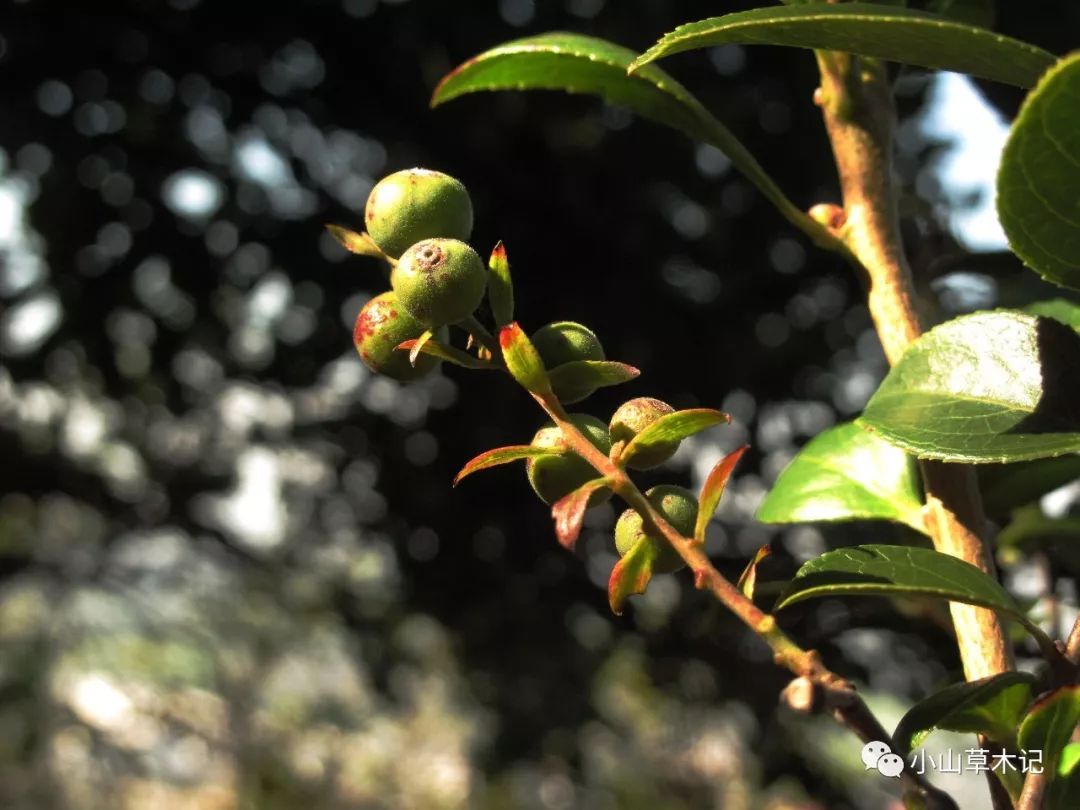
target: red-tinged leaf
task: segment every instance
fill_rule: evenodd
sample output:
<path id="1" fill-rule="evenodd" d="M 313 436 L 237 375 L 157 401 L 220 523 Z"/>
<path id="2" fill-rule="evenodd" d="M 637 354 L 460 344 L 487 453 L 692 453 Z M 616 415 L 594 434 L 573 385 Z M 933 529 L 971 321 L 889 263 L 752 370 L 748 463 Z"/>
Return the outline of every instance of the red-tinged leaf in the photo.
<path id="1" fill-rule="evenodd" d="M 455 365 L 466 368 L 480 370 L 497 368 L 492 364 L 472 356 L 454 347 L 429 339 L 421 343 L 423 336 L 419 339 L 402 341 L 395 349 L 410 352 L 410 359 L 416 346 L 420 344 L 419 353 L 428 354 Z"/>
<path id="2" fill-rule="evenodd" d="M 730 422 L 731 417 L 727 414 L 713 409 L 690 409 L 676 412 L 663 416 L 640 432 L 631 440 L 622 453 L 620 460 L 623 464 L 642 450 L 658 445 L 681 441 L 685 438 L 718 424 Z"/>
<path id="3" fill-rule="evenodd" d="M 530 445 L 513 445 L 493 449 L 480 454 L 467 463 L 454 478 L 453 485 L 455 486 L 466 477 L 478 471 L 520 460 L 546 455 L 553 455 L 552 450 L 534 447 Z"/>
<path id="4" fill-rule="evenodd" d="M 417 359 L 422 352 L 425 345 L 433 338 L 433 331 L 429 329 L 423 332 L 419 337 L 413 341 L 413 345 L 409 351 L 409 357 L 410 365 L 415 367 Z"/>
<path id="5" fill-rule="evenodd" d="M 338 225 L 326 224 L 326 229 L 346 250 L 355 254 L 378 258 L 383 258 L 385 255 L 370 236 L 365 232 L 359 233 Z"/>
<path id="6" fill-rule="evenodd" d="M 489 300 L 497 326 L 501 327 L 509 324 L 513 321 L 514 313 L 514 295 L 510 270 L 506 249 L 500 240 L 492 251 L 489 261 L 488 294 Z"/>
<path id="7" fill-rule="evenodd" d="M 516 322 L 512 322 L 499 330 L 499 342 L 507 368 L 516 381 L 530 392 L 541 397 L 552 397 L 552 391 L 542 359 L 528 337 Z"/>
<path id="8" fill-rule="evenodd" d="M 760 547 L 739 578 L 737 585 L 744 595 L 749 599 L 753 599 L 754 592 L 756 585 L 757 567 L 765 558 L 771 555 L 771 547 L 768 543 Z"/>
<path id="9" fill-rule="evenodd" d="M 624 603 L 629 596 L 643 593 L 652 577 L 652 570 L 658 546 L 646 537 L 642 537 L 615 565 L 609 580 L 608 591 L 609 605 L 614 615 L 621 615 Z"/>
<path id="10" fill-rule="evenodd" d="M 1018 741 L 1021 749 L 1027 751 L 1041 751 L 1045 767 L 1054 773 L 1057 761 L 1080 721 L 1080 684 L 1069 684 L 1042 695 L 1032 705 L 1019 726 Z"/>
<path id="11" fill-rule="evenodd" d="M 593 494 L 608 483 L 606 478 L 599 478 L 586 483 L 576 489 L 556 502 L 552 508 L 552 514 L 555 524 L 556 533 L 560 544 L 569 550 L 573 550 L 582 527 L 584 515 Z"/>
<path id="12" fill-rule="evenodd" d="M 704 542 L 707 527 L 720 501 L 728 480 L 734 468 L 749 446 L 745 445 L 727 455 L 716 464 L 705 481 L 699 497 L 699 508 L 695 528 L 694 538 L 700 543 Z"/>

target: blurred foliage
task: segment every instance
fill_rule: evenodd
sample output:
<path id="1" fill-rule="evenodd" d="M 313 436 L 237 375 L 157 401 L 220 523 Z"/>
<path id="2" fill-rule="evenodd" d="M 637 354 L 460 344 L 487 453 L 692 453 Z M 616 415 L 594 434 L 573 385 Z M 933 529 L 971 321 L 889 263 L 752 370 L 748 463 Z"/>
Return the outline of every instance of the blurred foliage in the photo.
<path id="1" fill-rule="evenodd" d="M 0 509 L 0 806 L 14 810 L 66 808 L 811 807 L 884 806 L 887 788 L 862 776 L 857 744 L 828 731 L 776 708 L 784 678 L 762 644 L 680 577 L 662 576 L 621 619 L 608 615 L 603 589 L 614 560 L 612 505 L 591 510 L 575 556 L 556 544 L 546 509 L 531 497 L 522 473 L 478 477 L 451 492 L 452 474 L 481 449 L 528 440 L 541 418 L 508 382 L 450 371 L 408 388 L 367 374 L 348 342 L 354 314 L 386 285 L 377 262 L 347 255 L 322 228 L 329 221 L 355 228 L 370 186 L 386 172 L 417 164 L 445 170 L 467 183 L 477 210 L 474 242 L 483 254 L 502 238 L 514 264 L 518 319 L 531 328 L 557 317 L 585 321 L 611 354 L 644 370 L 631 395 L 656 395 L 679 407 L 722 407 L 737 423 L 688 440 L 672 462 L 642 480 L 698 486 L 717 458 L 747 441 L 752 444 L 708 533 L 709 550 L 733 578 L 762 543 L 776 541 L 757 592 L 826 548 L 867 538 L 863 526 L 765 528 L 751 516 L 773 479 L 807 438 L 859 411 L 886 368 L 854 276 L 792 231 L 718 153 L 592 99 L 548 94 L 472 97 L 429 112 L 433 84 L 459 61 L 515 35 L 567 28 L 642 49 L 679 22 L 716 13 L 714 3 L 586 0 L 453 3 L 353 0 L 246 6 L 191 0 L 119 0 L 102 6 L 29 0 L 0 11 Z M 813 94 L 813 64 L 806 52 L 729 47 L 673 60 L 667 67 L 745 141 L 800 206 L 836 198 L 836 185 Z M 817 603 L 786 618 L 801 641 L 819 646 L 835 668 L 909 704 L 958 668 L 941 616 L 871 601 Z M 968 260 L 938 221 L 943 191 L 926 161 L 938 149 L 917 130 L 928 79 L 913 73 L 903 80 L 901 162 L 913 259 L 925 281 Z M 1001 30 L 1062 53 L 1078 13 L 1070 2 L 999 4 Z M 624 391 L 600 391 L 585 404 L 605 421 Z M 1019 268 L 998 262 L 990 285 L 1005 296 Z M 1020 91 L 988 86 L 993 103 L 1011 116 Z M 947 313 L 952 300 L 926 285 L 927 304 Z M 905 529 L 874 526 L 873 540 L 884 543 Z M 691 371 L 704 352 L 716 359 L 712 374 Z"/>

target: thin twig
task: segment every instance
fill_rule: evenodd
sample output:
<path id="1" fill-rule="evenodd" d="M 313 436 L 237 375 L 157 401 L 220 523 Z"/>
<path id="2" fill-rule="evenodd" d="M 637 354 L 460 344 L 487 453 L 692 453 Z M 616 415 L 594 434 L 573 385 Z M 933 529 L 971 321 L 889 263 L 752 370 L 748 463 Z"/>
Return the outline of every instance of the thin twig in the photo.
<path id="1" fill-rule="evenodd" d="M 683 559 L 694 574 L 696 588 L 709 592 L 770 646 L 776 662 L 821 691 L 821 707 L 865 742 L 881 741 L 893 747 L 892 738 L 869 709 L 851 682 L 834 673 L 825 666 L 817 652 L 804 650 L 780 629 L 773 616 L 762 611 L 714 567 L 700 543 L 682 535 L 670 525 L 628 476 L 624 468 L 611 460 L 580 432 L 556 398 L 533 395 L 554 423 L 560 428 L 567 446 L 591 465 L 610 482 L 610 487 L 632 508 L 640 514 L 646 529 L 663 536 Z M 949 797 L 929 784 L 905 763 L 901 777 L 905 792 L 916 792 L 924 801 L 924 806 L 938 810 L 953 810 L 955 805 Z"/>

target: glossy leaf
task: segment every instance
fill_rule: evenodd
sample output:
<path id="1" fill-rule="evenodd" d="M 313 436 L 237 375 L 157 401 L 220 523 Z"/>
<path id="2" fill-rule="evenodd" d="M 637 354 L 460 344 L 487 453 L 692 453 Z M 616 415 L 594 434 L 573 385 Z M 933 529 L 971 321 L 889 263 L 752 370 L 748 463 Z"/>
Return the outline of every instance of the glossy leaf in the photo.
<path id="1" fill-rule="evenodd" d="M 1075 330 L 1080 331 L 1080 303 L 1061 298 L 1057 298 L 1031 304 L 1023 308 L 1025 312 L 1054 319 L 1071 327 Z"/>
<path id="2" fill-rule="evenodd" d="M 587 360 L 567 362 L 552 369 L 547 373 L 552 386 L 555 390 L 568 390 L 612 386 L 633 380 L 640 375 L 640 370 L 627 364 L 613 361 L 597 361 Z"/>
<path id="3" fill-rule="evenodd" d="M 1080 335 L 1057 321 L 1013 311 L 1004 310 L 966 315 L 938 326 L 918 339 L 894 366 L 867 405 L 859 423 L 918 457 L 960 462 L 1008 462 L 1055 456 L 1080 451 Z"/>
<path id="4" fill-rule="evenodd" d="M 988 514 L 992 516 L 1002 516 L 1019 507 L 1027 504 L 1060 487 L 1080 479 L 1080 455 L 1071 454 L 1057 457 L 1002 465 L 980 465 L 977 469 L 979 485 Z"/>
<path id="5" fill-rule="evenodd" d="M 999 217 L 1014 252 L 1029 266 L 1047 280 L 1060 285 L 1080 288 L 1080 130 L 1077 126 L 1076 112 L 1080 105 L 1080 52 L 1075 52 L 1057 63 L 1039 82 L 1037 87 L 1027 96 L 1012 127 L 1003 152 L 997 180 L 997 202 Z"/>
<path id="6" fill-rule="evenodd" d="M 744 595 L 749 599 L 753 600 L 756 587 L 757 573 L 757 569 L 759 564 L 772 553 L 770 544 L 765 544 L 759 548 L 740 576 L 737 586 Z"/>
<path id="7" fill-rule="evenodd" d="M 1019 746 L 1023 751 L 1042 750 L 1043 768 L 1052 771 L 1056 769 L 1058 761 L 1080 720 L 1080 685 L 1073 684 L 1059 688 L 1039 698 L 1024 717 L 1019 729 Z"/>
<path id="8" fill-rule="evenodd" d="M 385 255 L 370 236 L 365 232 L 356 232 L 339 225 L 327 224 L 325 229 L 348 251 L 355 254 L 378 258 L 385 258 Z"/>
<path id="9" fill-rule="evenodd" d="M 642 450 L 666 443 L 676 442 L 718 424 L 731 422 L 728 414 L 712 409 L 687 409 L 662 416 L 635 436 L 624 449 L 619 460 L 624 463 Z"/>
<path id="10" fill-rule="evenodd" d="M 551 388 L 542 359 L 528 337 L 515 321 L 499 330 L 499 343 L 507 368 L 516 381 L 530 392 L 538 396 L 552 396 Z"/>
<path id="11" fill-rule="evenodd" d="M 764 523 L 786 523 L 810 521 L 838 521 L 858 519 L 884 519 L 904 523 L 921 532 L 926 532 L 921 516 L 922 498 L 920 481 L 916 463 L 907 453 L 852 423 L 846 423 L 826 430 L 806 445 L 782 472 L 758 510 L 757 518 Z"/>
<path id="12" fill-rule="evenodd" d="M 743 144 L 686 89 L 656 65 L 627 76 L 627 70 L 637 53 L 605 40 L 574 33 L 552 32 L 504 43 L 470 59 L 445 76 L 435 89 L 431 104 L 435 106 L 469 93 L 488 91 L 556 90 L 597 95 L 609 103 L 626 107 L 644 117 L 678 130 L 697 140 L 709 143 L 720 149 L 732 162 L 790 222 L 820 244 L 836 247 L 841 245 L 828 230 L 812 220 L 786 197 Z"/>
<path id="13" fill-rule="evenodd" d="M 569 550 L 573 549 L 580 534 L 583 523 L 584 515 L 588 507 L 591 496 L 598 490 L 607 485 L 608 481 L 604 477 L 587 482 L 556 502 L 552 508 L 552 516 L 555 523 L 556 534 L 560 544 Z"/>
<path id="14" fill-rule="evenodd" d="M 749 449 L 749 445 L 745 445 L 728 454 L 715 465 L 704 482 L 699 498 L 699 504 L 694 533 L 695 540 L 700 543 L 704 543 L 707 528 L 718 506 L 729 479 L 735 467 L 745 452 Z"/>
<path id="15" fill-rule="evenodd" d="M 493 250 L 489 259 L 488 297 L 495 320 L 497 326 L 502 327 L 513 321 L 514 313 L 514 295 L 509 263 L 506 250 L 503 244 L 500 240 Z"/>
<path id="16" fill-rule="evenodd" d="M 494 370 L 496 366 L 484 360 L 479 359 L 455 347 L 447 345 L 433 339 L 425 339 L 422 343 L 420 339 L 403 341 L 395 350 L 407 351 L 411 354 L 420 343 L 420 352 L 431 355 L 454 365 L 475 370 Z"/>
<path id="17" fill-rule="evenodd" d="M 813 49 L 839 51 L 930 68 L 960 72 L 1030 88 L 1054 61 L 1054 56 L 1033 45 L 934 14 L 903 8 L 883 8 L 880 4 L 856 3 L 816 4 L 762 8 L 711 18 L 679 27 L 662 38 L 631 65 L 631 71 L 662 57 L 688 50 L 732 43 L 781 45 Z"/>
<path id="18" fill-rule="evenodd" d="M 1016 619 L 1038 635 L 1042 635 L 998 582 L 974 566 L 958 558 L 926 548 L 890 545 L 860 545 L 827 552 L 803 565 L 781 595 L 776 606 L 777 610 L 808 599 L 849 595 L 915 596 L 935 597 L 1000 610 Z"/>
<path id="19" fill-rule="evenodd" d="M 547 455 L 558 455 L 550 449 L 539 448 L 528 445 L 514 445 L 492 449 L 480 454 L 468 462 L 458 473 L 454 478 L 453 485 L 457 486 L 464 478 L 476 472 L 520 460 Z"/>
<path id="20" fill-rule="evenodd" d="M 626 599 L 631 595 L 643 593 L 652 577 L 652 569 L 659 546 L 643 536 L 615 565 L 609 578 L 608 591 L 609 605 L 614 614 L 621 615 Z"/>
<path id="21" fill-rule="evenodd" d="M 912 750 L 920 746 L 928 735 L 935 729 L 986 734 L 995 743 L 1014 749 L 1017 728 L 1031 700 L 1034 676 L 1027 672 L 1010 671 L 975 681 L 953 684 L 925 698 L 910 709 L 900 721 L 893 735 L 893 741 L 898 753 L 905 757 Z"/>

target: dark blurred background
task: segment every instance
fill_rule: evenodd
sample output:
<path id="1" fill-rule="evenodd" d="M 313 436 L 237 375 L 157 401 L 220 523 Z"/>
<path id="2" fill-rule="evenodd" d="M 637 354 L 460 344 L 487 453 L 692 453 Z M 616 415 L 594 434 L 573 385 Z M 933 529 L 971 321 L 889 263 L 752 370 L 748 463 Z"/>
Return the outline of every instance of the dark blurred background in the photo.
<path id="1" fill-rule="evenodd" d="M 592 99 L 552 93 L 476 95 L 430 111 L 431 88 L 455 64 L 505 39 L 557 28 L 596 34 L 640 50 L 679 23 L 750 6 L 746 3 L 576 0 L 455 3 L 359 0 L 248 4 L 192 0 L 67 3 L 24 0 L 0 8 L 0 807 L 14 810 L 124 808 L 745 808 L 889 806 L 891 786 L 862 772 L 856 741 L 828 722 L 795 717 L 776 706 L 786 680 L 761 643 L 679 576 L 662 576 L 618 618 L 605 605 L 615 507 L 593 509 L 577 553 L 562 551 L 520 468 L 487 473 L 451 490 L 453 473 L 484 448 L 527 441 L 542 420 L 533 404 L 506 380 L 451 368 L 408 388 L 368 374 L 350 344 L 351 323 L 363 302 L 386 287 L 377 262 L 345 254 L 322 229 L 329 221 L 357 228 L 368 191 L 381 176 L 413 164 L 447 171 L 467 183 L 477 212 L 473 242 L 483 255 L 502 238 L 513 263 L 519 318 L 530 330 L 555 319 L 583 320 L 601 336 L 609 356 L 642 368 L 638 382 L 593 396 L 582 408 L 605 419 L 629 395 L 726 409 L 736 421 L 687 442 L 674 461 L 641 481 L 696 486 L 724 451 L 751 442 L 708 538 L 716 563 L 733 578 L 763 542 L 776 549 L 761 575 L 775 582 L 830 545 L 903 540 L 905 529 L 882 525 L 762 527 L 752 514 L 776 475 L 810 436 L 858 413 L 886 368 L 855 275 L 792 230 L 716 150 Z M 814 64 L 808 51 L 729 47 L 672 58 L 665 66 L 746 142 L 799 206 L 837 199 L 836 182 L 813 94 Z M 931 75 L 912 70 L 899 77 L 905 227 L 928 313 L 936 318 L 1010 299 L 1027 276 L 1005 254 L 966 252 L 999 244 L 959 233 L 944 203 L 986 204 L 978 189 L 951 187 L 943 167 L 952 147 L 926 123 L 936 96 L 938 118 L 950 111 Z M 815 603 L 784 618 L 791 632 L 861 684 L 886 719 L 960 671 L 942 613 L 858 600 Z M 1060 54 L 1076 46 L 1077 8 L 1073 2 L 999 3 L 998 28 Z M 969 100 L 1001 130 L 1022 96 L 1012 88 L 965 85 Z M 985 802 L 978 780 L 960 786 L 969 808 Z M 994 165 L 977 161 L 976 178 L 992 181 Z"/>

